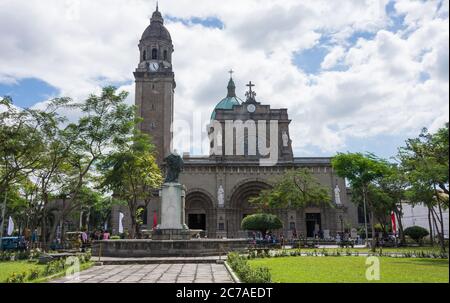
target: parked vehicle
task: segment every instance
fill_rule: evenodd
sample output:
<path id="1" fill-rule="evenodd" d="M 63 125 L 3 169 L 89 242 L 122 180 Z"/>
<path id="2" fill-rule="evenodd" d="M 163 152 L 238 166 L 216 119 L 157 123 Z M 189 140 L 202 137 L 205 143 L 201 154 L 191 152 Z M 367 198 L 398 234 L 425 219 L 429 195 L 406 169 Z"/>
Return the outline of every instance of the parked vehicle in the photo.
<path id="1" fill-rule="evenodd" d="M 22 251 L 27 249 L 27 242 L 26 242 L 24 237 L 22 236 L 18 236 L 20 237 L 5 237 L 1 238 L 1 244 L 2 250 L 18 250 Z"/>

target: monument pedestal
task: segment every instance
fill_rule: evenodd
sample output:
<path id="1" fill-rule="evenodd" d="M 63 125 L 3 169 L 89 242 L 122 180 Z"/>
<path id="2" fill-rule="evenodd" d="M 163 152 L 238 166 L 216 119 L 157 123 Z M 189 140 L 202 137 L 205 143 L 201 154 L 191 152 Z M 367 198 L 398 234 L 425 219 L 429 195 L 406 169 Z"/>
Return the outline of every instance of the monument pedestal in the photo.
<path id="1" fill-rule="evenodd" d="M 174 182 L 163 183 L 160 193 L 161 199 L 161 222 L 153 232 L 152 235 L 152 239 L 157 240 L 188 240 L 191 236 L 188 228 L 185 222 L 185 190 L 182 184 Z"/>

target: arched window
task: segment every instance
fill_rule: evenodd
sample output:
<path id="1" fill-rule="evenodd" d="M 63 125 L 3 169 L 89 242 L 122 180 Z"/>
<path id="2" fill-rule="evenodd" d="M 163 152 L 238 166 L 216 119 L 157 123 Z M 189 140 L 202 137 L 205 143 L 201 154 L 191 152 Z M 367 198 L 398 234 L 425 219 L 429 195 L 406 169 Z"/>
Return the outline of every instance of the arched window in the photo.
<path id="1" fill-rule="evenodd" d="M 165 51 L 164 49 L 163 56 L 165 61 L 167 61 L 167 54 L 168 54 L 166 49 Z"/>
<path id="2" fill-rule="evenodd" d="M 155 60 L 157 59 L 157 50 L 158 49 L 154 48 L 152 50 L 152 59 Z"/>
<path id="3" fill-rule="evenodd" d="M 143 54 L 143 61 L 146 61 L 147 59 L 146 52 L 144 49 Z"/>

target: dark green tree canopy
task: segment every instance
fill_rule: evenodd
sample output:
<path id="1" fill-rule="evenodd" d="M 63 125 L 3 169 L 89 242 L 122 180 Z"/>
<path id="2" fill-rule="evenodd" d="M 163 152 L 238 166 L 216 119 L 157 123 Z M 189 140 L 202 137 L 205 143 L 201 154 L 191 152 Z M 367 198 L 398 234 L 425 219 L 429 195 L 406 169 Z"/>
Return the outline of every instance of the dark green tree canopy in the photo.
<path id="1" fill-rule="evenodd" d="M 417 242 L 419 242 L 425 237 L 429 235 L 429 231 L 424 228 L 420 226 L 413 226 L 406 228 L 404 231 L 405 235 L 409 236 L 412 239 Z"/>
<path id="2" fill-rule="evenodd" d="M 259 213 L 247 216 L 242 220 L 241 227 L 243 230 L 260 231 L 264 235 L 267 231 L 279 229 L 283 227 L 282 221 L 276 216 L 272 214 L 262 213 Z"/>

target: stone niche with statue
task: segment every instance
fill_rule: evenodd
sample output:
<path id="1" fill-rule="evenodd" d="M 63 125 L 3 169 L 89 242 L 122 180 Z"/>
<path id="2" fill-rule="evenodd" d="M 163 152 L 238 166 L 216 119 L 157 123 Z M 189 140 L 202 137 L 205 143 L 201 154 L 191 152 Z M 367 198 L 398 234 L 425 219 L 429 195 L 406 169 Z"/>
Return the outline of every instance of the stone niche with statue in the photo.
<path id="1" fill-rule="evenodd" d="M 185 222 L 185 187 L 178 182 L 178 177 L 183 166 L 183 161 L 181 157 L 175 153 L 173 153 L 165 158 L 166 168 L 166 176 L 165 181 L 160 190 L 161 202 L 161 222 L 152 232 L 152 239 L 134 239 L 94 241 L 93 250 L 93 256 L 118 257 L 138 257 L 191 256 L 197 256 L 220 255 L 233 251 L 243 251 L 247 249 L 249 244 L 249 239 L 204 239 L 192 238 L 198 231 L 189 229 Z"/>

